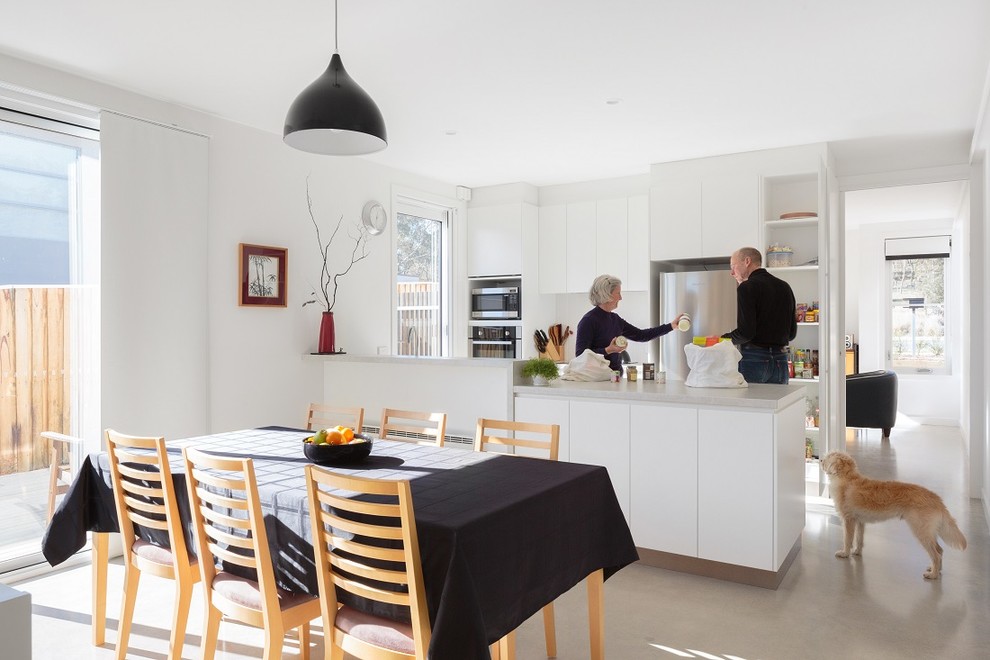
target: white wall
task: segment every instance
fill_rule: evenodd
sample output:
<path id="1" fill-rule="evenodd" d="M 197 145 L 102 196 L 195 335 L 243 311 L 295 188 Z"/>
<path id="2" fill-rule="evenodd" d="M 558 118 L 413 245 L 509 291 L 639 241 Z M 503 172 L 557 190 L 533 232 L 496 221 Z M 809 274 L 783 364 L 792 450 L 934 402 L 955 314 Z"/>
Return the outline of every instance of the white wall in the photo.
<path id="1" fill-rule="evenodd" d="M 847 282 L 864 282 L 850 298 L 858 301 L 858 324 L 854 325 L 847 319 L 847 328 L 855 333 L 860 347 L 860 370 L 864 372 L 885 368 L 885 315 L 889 304 L 885 299 L 886 266 L 884 258 L 884 238 L 941 233 L 952 233 L 958 229 L 953 219 L 936 220 L 863 224 L 858 232 L 847 234 L 847 246 L 854 241 L 858 247 L 858 261 L 847 260 Z M 898 411 L 919 423 L 959 426 L 961 422 L 961 405 L 962 309 L 966 302 L 961 298 L 963 260 L 958 253 L 950 262 L 950 280 L 949 357 L 954 369 L 950 376 L 900 374 L 898 380 Z M 962 246 L 958 233 L 953 233 L 953 245 Z"/>
<path id="2" fill-rule="evenodd" d="M 16 59 L 0 55 L 0 70 L 5 81 L 32 90 L 190 130 L 210 137 L 209 208 L 206 260 L 207 316 L 186 308 L 169 310 L 191 326 L 200 326 L 209 336 L 208 360 L 182 379 L 161 385 L 176 390 L 192 382 L 204 384 L 209 396 L 209 420 L 202 433 L 267 424 L 302 424 L 308 403 L 323 397 L 322 369 L 318 363 L 305 363 L 301 356 L 316 349 L 320 310 L 314 306 L 300 307 L 312 289 L 306 281 L 317 281 L 320 263 L 314 231 L 306 208 L 306 179 L 309 175 L 315 213 L 327 228 L 343 213 L 346 223 L 359 221 L 362 204 L 373 198 L 389 207 L 393 185 L 454 200 L 456 187 L 381 166 L 360 158 L 321 157 L 293 150 L 282 144 L 279 125 L 270 134 Z M 342 279 L 336 309 L 338 346 L 349 352 L 374 354 L 378 345 L 390 345 L 391 265 L 391 239 L 388 232 L 370 241 L 371 256 Z M 288 302 L 286 308 L 238 307 L 238 245 L 241 241 L 288 248 Z M 465 279 L 463 231 L 454 223 L 454 281 Z M 455 298 L 454 317 L 466 318 L 466 303 Z M 119 360 L 112 345 L 104 348 L 103 363 Z M 170 405 L 167 399 L 142 402 L 149 409 Z M 126 301 L 104 299 L 104 306 L 126 309 Z M 161 248 L 181 251 L 183 235 Z M 113 203 L 114 190 L 103 189 L 104 203 Z M 182 346 L 155 346 L 148 349 L 181 351 Z M 339 235 L 335 242 L 343 253 L 346 244 Z M 103 409 L 113 409 L 117 402 L 104 400 Z M 160 292 L 148 289 L 147 295 L 154 299 Z M 187 263 L 195 270 L 205 264 Z M 460 204 L 458 221 L 465 216 Z"/>
<path id="3" fill-rule="evenodd" d="M 359 221 L 363 203 L 376 198 L 390 211 L 391 186 L 455 198 L 454 186 L 429 181 L 357 158 L 324 157 L 298 152 L 283 145 L 280 135 L 266 133 L 227 122 L 216 121 L 211 134 L 210 310 L 212 430 L 263 424 L 300 424 L 309 401 L 323 398 L 322 369 L 301 359 L 303 354 L 315 351 L 321 312 L 317 305 L 303 306 L 319 277 L 320 254 L 306 205 L 306 181 L 309 176 L 314 213 L 326 236 L 342 214 L 346 225 Z M 395 224 L 390 222 L 388 231 L 369 240 L 370 257 L 356 264 L 340 282 L 335 312 L 337 347 L 350 353 L 375 355 L 378 346 L 391 345 L 391 232 Z M 289 248 L 287 308 L 283 309 L 237 307 L 237 245 L 242 241 Z M 335 265 L 346 267 L 352 243 L 341 230 L 334 242 Z M 463 250 L 459 250 L 455 270 L 463 273 Z"/>

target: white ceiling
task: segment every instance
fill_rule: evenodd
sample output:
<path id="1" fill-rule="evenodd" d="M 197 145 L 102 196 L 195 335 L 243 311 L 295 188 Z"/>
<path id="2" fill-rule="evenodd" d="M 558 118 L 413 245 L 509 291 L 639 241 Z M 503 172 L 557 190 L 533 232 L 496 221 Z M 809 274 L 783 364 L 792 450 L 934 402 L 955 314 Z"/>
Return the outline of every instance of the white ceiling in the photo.
<path id="1" fill-rule="evenodd" d="M 348 71 L 380 105 L 389 131 L 389 148 L 367 159 L 450 183 L 471 187 L 521 181 L 542 185 L 647 173 L 651 163 L 822 141 L 946 139 L 967 157 L 990 61 L 990 1 L 973 0 L 340 0 L 339 50 Z M 297 93 L 325 69 L 333 49 L 332 0 L 85 0 L 1 0 L 0 53 L 54 67 L 280 134 L 287 108 Z"/>
<path id="2" fill-rule="evenodd" d="M 968 189 L 968 181 L 951 181 L 949 182 L 881 188 L 848 192 L 845 196 L 845 223 L 848 230 L 864 224 L 926 220 L 938 220 L 953 219 L 969 211 L 964 206 Z"/>

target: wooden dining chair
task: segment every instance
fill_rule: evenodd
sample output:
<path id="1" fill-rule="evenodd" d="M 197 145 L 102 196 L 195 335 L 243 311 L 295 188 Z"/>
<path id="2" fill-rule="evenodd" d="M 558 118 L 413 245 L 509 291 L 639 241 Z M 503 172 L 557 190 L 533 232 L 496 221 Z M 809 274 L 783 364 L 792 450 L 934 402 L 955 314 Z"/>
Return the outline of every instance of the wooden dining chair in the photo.
<path id="1" fill-rule="evenodd" d="M 447 413 L 432 413 L 384 408 L 382 414 L 379 437 L 385 439 L 412 442 L 423 445 L 444 446 L 444 442 Z"/>
<path id="2" fill-rule="evenodd" d="M 329 658 L 343 660 L 345 652 L 362 660 L 426 659 L 431 633 L 409 482 L 372 479 L 335 473 L 309 464 L 305 470 L 322 612 L 324 636 Z M 341 591 L 373 602 L 409 608 L 411 623 L 400 622 L 359 611 L 337 601 Z"/>
<path id="3" fill-rule="evenodd" d="M 198 548 L 200 573 L 205 595 L 205 619 L 201 644 L 203 660 L 212 660 L 215 655 L 221 618 L 225 617 L 265 630 L 264 659 L 280 659 L 285 631 L 299 628 L 300 657 L 309 658 L 309 622 L 321 615 L 319 599 L 306 594 L 289 592 L 277 586 L 252 459 L 212 455 L 186 446 L 183 455 L 192 521 Z M 256 575 L 256 579 L 243 577 L 238 567 Z M 218 562 L 231 569 L 217 567 Z"/>
<path id="4" fill-rule="evenodd" d="M 175 580 L 176 587 L 168 658 L 181 658 L 193 587 L 200 578 L 195 557 L 191 557 L 186 544 L 176 498 L 176 493 L 169 466 L 164 437 L 128 436 L 107 428 L 105 433 L 109 458 L 114 499 L 124 552 L 124 591 L 119 623 L 116 657 L 121 660 L 126 657 L 139 581 L 143 572 Z M 167 532 L 168 548 L 138 537 L 135 526 Z"/>
<path id="5" fill-rule="evenodd" d="M 558 456 L 559 436 L 559 424 L 545 424 L 478 418 L 474 447 L 475 451 L 498 451 L 512 455 L 524 455 L 557 461 Z M 543 614 L 546 650 L 548 657 L 556 657 L 555 619 L 553 601 L 542 608 Z M 514 656 L 514 631 L 499 642 L 499 648 L 492 647 L 493 657 L 500 653 L 500 660 L 511 660 Z M 522 449 L 525 453 L 516 453 L 516 449 Z"/>
<path id="6" fill-rule="evenodd" d="M 363 427 L 364 413 L 363 407 L 339 407 L 315 403 L 311 403 L 308 410 L 306 430 L 316 430 L 324 428 L 332 428 L 338 425 L 346 426 L 352 428 L 355 433 L 360 433 Z"/>
<path id="7" fill-rule="evenodd" d="M 39 435 L 50 442 L 49 447 L 50 464 L 49 471 L 49 483 L 47 513 L 46 520 L 50 522 L 56 508 L 57 498 L 67 492 L 77 469 L 75 458 L 77 450 L 81 448 L 83 443 L 82 439 L 56 432 L 46 431 Z"/>
<path id="8" fill-rule="evenodd" d="M 505 448 L 501 453 L 508 453 L 558 460 L 559 424 L 543 424 L 478 418 L 474 447 L 475 451 L 498 451 L 499 446 Z M 522 449 L 524 453 L 517 452 L 516 449 Z"/>

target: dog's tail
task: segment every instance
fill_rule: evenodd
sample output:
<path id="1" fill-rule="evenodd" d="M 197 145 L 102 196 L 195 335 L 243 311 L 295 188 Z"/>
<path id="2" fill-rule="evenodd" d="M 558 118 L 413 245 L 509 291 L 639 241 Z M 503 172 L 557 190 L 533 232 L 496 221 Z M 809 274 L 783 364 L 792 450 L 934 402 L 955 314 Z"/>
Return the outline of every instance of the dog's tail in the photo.
<path id="1" fill-rule="evenodd" d="M 943 510 L 937 534 L 951 547 L 964 551 L 967 547 L 967 540 L 957 525 L 956 521 L 947 510 Z"/>

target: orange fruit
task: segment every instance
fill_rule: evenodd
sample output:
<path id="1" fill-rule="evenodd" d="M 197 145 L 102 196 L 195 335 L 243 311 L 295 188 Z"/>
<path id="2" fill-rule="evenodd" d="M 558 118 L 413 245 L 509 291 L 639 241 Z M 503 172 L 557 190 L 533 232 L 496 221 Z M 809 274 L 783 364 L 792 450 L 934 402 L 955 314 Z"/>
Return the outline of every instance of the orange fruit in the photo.
<path id="1" fill-rule="evenodd" d="M 347 443 L 351 442 L 354 438 L 354 432 L 352 428 L 345 427 L 342 432 L 345 442 Z"/>
<path id="2" fill-rule="evenodd" d="M 327 432 L 327 436 L 326 440 L 327 444 L 335 445 L 339 445 L 345 443 L 343 435 L 339 430 L 332 429 Z"/>

